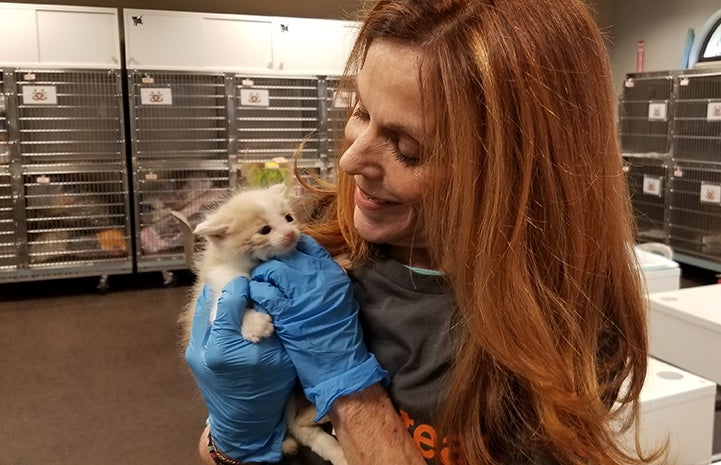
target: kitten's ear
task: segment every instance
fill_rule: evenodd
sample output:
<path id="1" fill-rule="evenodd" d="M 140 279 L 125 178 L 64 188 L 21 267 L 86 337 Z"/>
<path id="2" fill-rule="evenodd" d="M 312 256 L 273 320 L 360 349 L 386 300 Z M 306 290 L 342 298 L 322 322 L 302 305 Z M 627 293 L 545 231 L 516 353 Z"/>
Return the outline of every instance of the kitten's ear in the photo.
<path id="1" fill-rule="evenodd" d="M 208 237 L 223 238 L 226 234 L 229 227 L 228 223 L 223 222 L 219 222 L 211 217 L 197 225 L 193 232 L 195 235 L 200 236 Z"/>
<path id="2" fill-rule="evenodd" d="M 287 191 L 287 187 L 285 183 L 279 183 L 281 184 L 276 184 L 271 186 L 269 189 L 272 192 L 278 195 L 285 196 Z"/>

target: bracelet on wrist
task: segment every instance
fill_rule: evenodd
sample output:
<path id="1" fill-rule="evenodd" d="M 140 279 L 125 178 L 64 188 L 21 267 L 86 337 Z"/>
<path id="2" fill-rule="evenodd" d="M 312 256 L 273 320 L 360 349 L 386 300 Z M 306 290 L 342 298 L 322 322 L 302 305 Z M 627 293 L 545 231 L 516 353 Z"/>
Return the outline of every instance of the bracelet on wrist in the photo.
<path id="1" fill-rule="evenodd" d="M 216 445 L 212 437 L 210 430 L 208 428 L 207 445 L 209 454 L 216 465 L 263 465 L 249 462 L 242 462 L 234 459 L 226 455 L 219 450 Z"/>

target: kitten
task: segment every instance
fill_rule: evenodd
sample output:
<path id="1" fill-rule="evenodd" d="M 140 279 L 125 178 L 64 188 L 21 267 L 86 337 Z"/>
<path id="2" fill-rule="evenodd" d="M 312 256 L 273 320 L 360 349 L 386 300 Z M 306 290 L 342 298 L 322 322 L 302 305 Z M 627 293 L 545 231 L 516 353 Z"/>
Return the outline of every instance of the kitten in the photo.
<path id="1" fill-rule="evenodd" d="M 223 287 L 236 276 L 250 277 L 251 270 L 261 262 L 290 252 L 295 248 L 300 236 L 298 226 L 290 210 L 289 203 L 285 196 L 285 186 L 280 183 L 269 188 L 240 190 L 209 214 L 205 218 L 193 231 L 195 235 L 205 239 L 205 247 L 196 262 L 197 278 L 194 297 L 197 298 L 205 284 L 209 285 L 213 293 L 213 304 L 209 318 L 211 323 L 215 320 L 217 309 L 217 300 Z M 244 315 L 241 330 L 243 336 L 246 340 L 256 343 L 273 333 L 273 328 L 270 316 L 253 310 L 247 310 Z M 192 314 L 184 317 L 192 322 Z"/>
<path id="2" fill-rule="evenodd" d="M 263 189 L 248 189 L 237 192 L 207 216 L 192 233 L 205 239 L 205 247 L 195 262 L 197 278 L 192 298 L 180 319 L 183 330 L 183 344 L 187 347 L 197 299 L 204 286 L 208 284 L 212 290 L 214 303 L 209 316 L 210 323 L 214 322 L 217 312 L 217 300 L 223 287 L 236 276 L 250 277 L 250 271 L 262 261 L 289 253 L 295 248 L 300 237 L 300 232 L 285 192 L 285 185 L 279 184 Z M 336 465 L 347 465 L 338 441 L 313 422 L 316 410 L 304 397 L 302 392 L 292 394 L 286 410 L 288 434 L 283 444 L 283 453 L 290 454 L 297 452 L 298 443 L 305 444 L 320 456 Z M 267 314 L 248 308 L 244 313 L 240 330 L 242 337 L 249 341 L 256 343 L 272 334 L 274 330 L 271 317 Z"/>

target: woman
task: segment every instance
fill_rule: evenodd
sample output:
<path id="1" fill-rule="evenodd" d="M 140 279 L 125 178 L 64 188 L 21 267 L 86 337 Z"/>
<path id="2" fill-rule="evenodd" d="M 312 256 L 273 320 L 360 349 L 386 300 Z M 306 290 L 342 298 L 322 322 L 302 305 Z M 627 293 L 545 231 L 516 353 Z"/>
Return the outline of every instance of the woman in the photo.
<path id="1" fill-rule="evenodd" d="M 615 105 L 604 42 L 581 0 L 377 0 L 366 15 L 348 65 L 358 100 L 345 129 L 346 147 L 340 159 L 337 189 L 316 193 L 330 208 L 306 230 L 335 256 L 345 256 L 349 262 L 365 331 L 365 342 L 391 376 L 389 399 L 376 378 L 334 397 L 329 405 L 331 419 L 350 463 L 428 463 L 491 464 L 531 463 L 596 464 L 644 463 L 645 459 L 620 447 L 612 427 L 622 415 L 630 422 L 638 415 L 637 401 L 645 375 L 647 351 L 645 319 L 636 268 L 631 254 L 632 224 L 614 126 Z M 276 327 L 285 320 L 274 313 L 272 294 L 265 295 L 258 283 L 286 287 L 292 279 L 286 269 L 303 269 L 303 259 L 289 264 L 270 262 L 250 282 L 249 298 L 275 316 Z M 290 355 L 303 382 L 307 360 L 298 362 Z M 210 381 L 201 390 L 214 392 Z"/>

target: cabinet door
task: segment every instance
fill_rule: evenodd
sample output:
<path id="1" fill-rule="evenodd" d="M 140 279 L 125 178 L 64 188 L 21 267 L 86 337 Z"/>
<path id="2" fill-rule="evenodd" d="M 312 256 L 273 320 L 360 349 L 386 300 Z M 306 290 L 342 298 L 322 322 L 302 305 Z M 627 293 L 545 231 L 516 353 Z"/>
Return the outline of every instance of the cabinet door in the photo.
<path id="1" fill-rule="evenodd" d="M 265 72 L 273 69 L 273 51 L 271 38 L 272 22 L 270 18 L 260 16 L 232 15 L 125 9 L 124 14 L 126 37 L 126 56 L 128 69 L 190 70 Z"/>
<path id="2" fill-rule="evenodd" d="M 269 18 L 259 17 L 204 17 L 205 59 L 207 67 L 219 70 L 239 70 L 251 72 L 267 72 L 273 69 L 272 22 Z"/>
<path id="3" fill-rule="evenodd" d="M 35 6 L 27 4 L 0 4 L 0 66 L 59 66 L 71 68 L 103 67 L 120 68 L 120 45 L 116 10 L 109 8 L 77 7 L 69 6 Z"/>
<path id="4" fill-rule="evenodd" d="M 137 68 L 176 69 L 180 67 L 191 69 L 204 67 L 204 59 L 203 16 L 196 14 L 180 13 L 146 10 L 124 10 L 124 17 L 126 44 L 126 53 L 127 67 L 133 69 Z"/>
<path id="5" fill-rule="evenodd" d="M 357 23 L 345 21 L 295 18 L 277 18 L 274 26 L 273 39 L 275 66 L 275 70 L 297 74 L 323 74 L 336 75 L 341 74 L 357 31 Z"/>
<path id="6" fill-rule="evenodd" d="M 0 65 L 11 66 L 19 64 L 36 63 L 38 59 L 37 34 L 35 15 L 35 10 L 31 8 L 13 8 L 0 5 Z"/>
<path id="7" fill-rule="evenodd" d="M 118 67 L 120 63 L 118 25 L 115 11 L 71 11 L 44 9 L 39 9 L 37 13 L 38 45 L 40 62 L 48 64 L 85 65 Z"/>

